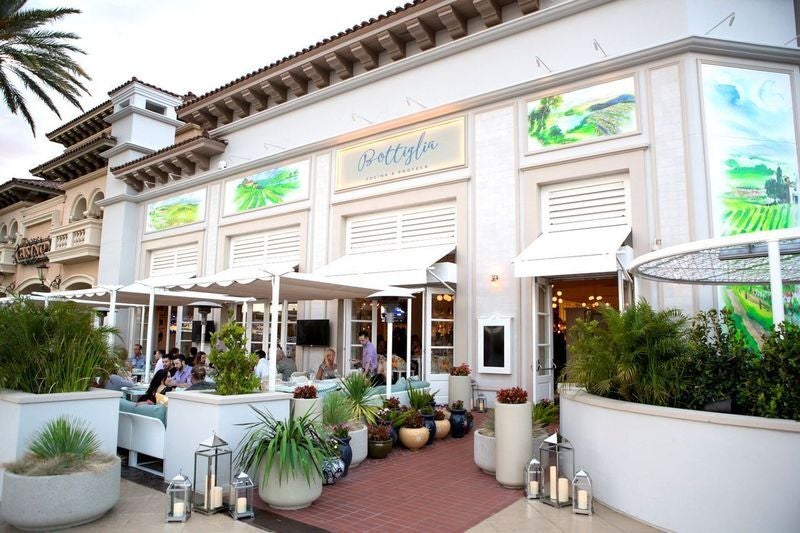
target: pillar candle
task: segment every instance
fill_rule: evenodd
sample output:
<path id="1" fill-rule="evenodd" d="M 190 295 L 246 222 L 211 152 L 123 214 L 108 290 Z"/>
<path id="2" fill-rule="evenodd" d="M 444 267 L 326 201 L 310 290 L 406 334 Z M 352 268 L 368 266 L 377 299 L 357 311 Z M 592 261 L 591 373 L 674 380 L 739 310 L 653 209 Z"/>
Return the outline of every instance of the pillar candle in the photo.
<path id="1" fill-rule="evenodd" d="M 247 498 L 245 497 L 240 497 L 238 498 L 237 499 L 237 513 L 243 513 L 247 511 Z"/>
<path id="2" fill-rule="evenodd" d="M 539 485 L 538 481 L 530 481 L 529 484 L 529 495 L 535 495 L 537 494 L 539 489 Z"/>
<path id="3" fill-rule="evenodd" d="M 211 504 L 211 508 L 217 508 L 222 505 L 223 491 L 222 487 L 216 486 L 212 488 Z"/>
<path id="4" fill-rule="evenodd" d="M 205 493 L 204 501 L 204 505 L 205 509 L 213 508 L 213 502 L 211 499 L 211 490 L 215 485 L 216 478 L 214 474 L 207 474 L 205 477 L 205 483 L 203 488 L 203 492 Z"/>
<path id="5" fill-rule="evenodd" d="M 557 470 L 555 466 L 549 466 L 549 476 L 550 500 L 557 500 Z"/>
<path id="6" fill-rule="evenodd" d="M 577 494 L 578 500 L 578 508 L 581 510 L 588 510 L 588 492 L 585 490 L 578 490 Z"/>
<path id="7" fill-rule="evenodd" d="M 172 513 L 173 517 L 180 518 L 184 516 L 185 510 L 185 503 L 181 501 L 173 502 L 173 506 Z"/>
<path id="8" fill-rule="evenodd" d="M 567 478 L 562 477 L 558 479 L 558 502 L 567 502 L 569 499 L 569 482 Z"/>

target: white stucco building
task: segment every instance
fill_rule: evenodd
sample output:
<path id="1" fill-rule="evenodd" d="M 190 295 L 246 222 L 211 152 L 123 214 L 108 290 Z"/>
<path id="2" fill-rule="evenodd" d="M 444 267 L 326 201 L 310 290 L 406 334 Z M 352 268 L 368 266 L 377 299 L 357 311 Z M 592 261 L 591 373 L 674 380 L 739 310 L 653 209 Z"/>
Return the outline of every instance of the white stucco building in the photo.
<path id="1" fill-rule="evenodd" d="M 418 371 L 446 396 L 448 368 L 467 361 L 482 392 L 519 384 L 538 399 L 553 395 L 553 311 L 567 325 L 600 304 L 617 307 L 631 301 L 633 290 L 624 269 L 627 260 L 656 248 L 727 233 L 770 227 L 728 227 L 735 201 L 747 213 L 781 209 L 782 225 L 798 224 L 797 206 L 774 207 L 764 187 L 741 182 L 726 184 L 768 156 L 763 179 L 774 179 L 777 164 L 796 191 L 797 163 L 795 141 L 798 63 L 794 4 L 788 0 L 671 1 L 639 0 L 430 0 L 417 2 L 318 43 L 201 96 L 186 100 L 135 79 L 109 93 L 114 112 L 105 117 L 117 144 L 104 154 L 108 158 L 98 282 L 117 285 L 164 274 L 209 275 L 234 266 L 293 263 L 303 272 L 417 288 L 421 290 L 395 326 L 395 353 L 417 359 Z M 378 311 L 361 301 L 287 302 L 281 336 L 302 370 L 316 368 L 322 357 L 322 346 L 296 346 L 296 320 L 329 319 L 331 344 L 346 371 L 361 352 L 355 335 L 363 328 L 385 336 Z M 636 292 L 657 305 L 691 312 L 724 304 L 730 296 L 709 287 L 659 285 L 642 282 Z M 742 125 L 738 109 L 751 114 L 763 147 L 777 143 L 795 155 L 788 159 L 770 150 L 733 153 L 727 125 Z M 161 327 L 181 330 L 188 310 L 162 310 Z M 790 122 L 790 140 L 781 127 L 763 127 L 772 111 Z M 421 354 L 410 352 L 413 334 L 421 340 Z"/>

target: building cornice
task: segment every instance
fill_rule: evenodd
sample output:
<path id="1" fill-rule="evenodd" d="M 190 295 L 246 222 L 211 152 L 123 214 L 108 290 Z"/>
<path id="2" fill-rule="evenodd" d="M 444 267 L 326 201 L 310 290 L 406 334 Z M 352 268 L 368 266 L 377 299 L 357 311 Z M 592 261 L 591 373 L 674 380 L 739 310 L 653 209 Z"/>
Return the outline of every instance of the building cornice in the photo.
<path id="1" fill-rule="evenodd" d="M 151 148 L 145 147 L 129 141 L 125 141 L 99 154 L 107 159 L 124 152 L 128 150 L 132 151 L 139 152 L 143 155 L 147 155 L 153 153 L 155 150 Z"/>
<path id="2" fill-rule="evenodd" d="M 147 118 L 162 122 L 173 127 L 177 128 L 184 125 L 184 122 L 170 118 L 155 112 L 132 105 L 126 107 L 113 113 L 105 118 L 105 122 L 112 123 L 134 114 L 140 115 Z"/>

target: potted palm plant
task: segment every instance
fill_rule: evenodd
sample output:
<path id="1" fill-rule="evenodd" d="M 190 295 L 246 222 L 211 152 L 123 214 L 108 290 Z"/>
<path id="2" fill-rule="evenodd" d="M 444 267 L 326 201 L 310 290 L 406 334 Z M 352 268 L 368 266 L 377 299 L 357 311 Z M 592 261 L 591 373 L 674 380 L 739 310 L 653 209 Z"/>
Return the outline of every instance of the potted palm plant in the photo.
<path id="1" fill-rule="evenodd" d="M 20 529 L 52 530 L 66 528 L 90 522 L 99 518 L 117 503 L 120 493 L 120 457 L 100 452 L 100 440 L 86 422 L 62 416 L 49 421 L 32 440 L 25 455 L 19 460 L 4 465 L 6 470 L 3 480 L 4 494 L 0 509 L 0 515 L 6 522 Z M 67 497 L 70 504 L 64 503 Z"/>
<path id="2" fill-rule="evenodd" d="M 496 454 L 496 468 L 495 475 L 499 484 L 508 487 L 518 488 L 524 485 L 523 469 L 528 463 L 533 455 L 532 432 L 532 407 L 528 399 L 527 392 L 518 387 L 513 387 L 499 390 L 496 397 L 495 416 Z"/>
<path id="3" fill-rule="evenodd" d="M 386 457 L 392 451 L 392 441 L 391 437 L 390 426 L 381 424 L 375 425 L 368 425 L 368 454 L 370 458 L 381 459 Z"/>
<path id="4" fill-rule="evenodd" d="M 374 423 L 381 404 L 380 395 L 372 386 L 371 382 L 363 373 L 355 372 L 340 380 L 340 386 L 349 409 L 351 445 L 353 453 L 352 466 L 357 466 L 367 457 L 368 447 L 367 424 Z"/>
<path id="5" fill-rule="evenodd" d="M 252 407 L 257 417 L 255 422 L 240 424 L 246 428 L 236 458 L 236 465 L 244 471 L 255 472 L 259 475 L 259 495 L 264 502 L 277 509 L 299 509 L 309 506 L 321 495 L 323 482 L 323 466 L 325 458 L 334 454 L 326 435 L 320 433 L 310 416 L 304 415 L 279 421 L 268 411 Z"/>

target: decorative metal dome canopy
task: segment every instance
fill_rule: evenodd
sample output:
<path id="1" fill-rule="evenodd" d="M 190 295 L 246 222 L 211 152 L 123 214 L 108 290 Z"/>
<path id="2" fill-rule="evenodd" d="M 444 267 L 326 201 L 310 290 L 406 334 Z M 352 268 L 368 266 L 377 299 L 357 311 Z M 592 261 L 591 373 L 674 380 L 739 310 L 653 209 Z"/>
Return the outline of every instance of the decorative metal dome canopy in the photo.
<path id="1" fill-rule="evenodd" d="M 800 283 L 800 227 L 786 229 L 756 232 L 696 241 L 666 248 L 645 254 L 632 261 L 629 270 L 634 276 L 659 281 L 689 284 L 725 285 L 769 284 L 771 293 L 771 303 L 774 325 L 783 322 L 785 315 L 783 301 L 783 283 Z"/>
<path id="2" fill-rule="evenodd" d="M 667 282 L 710 285 L 771 284 L 768 243 L 773 242 L 778 244 L 780 252 L 780 277 L 784 283 L 800 283 L 800 228 L 786 229 L 756 232 L 696 241 L 657 250 L 640 256 L 632 261 L 629 270 L 632 274 L 645 279 Z"/>

